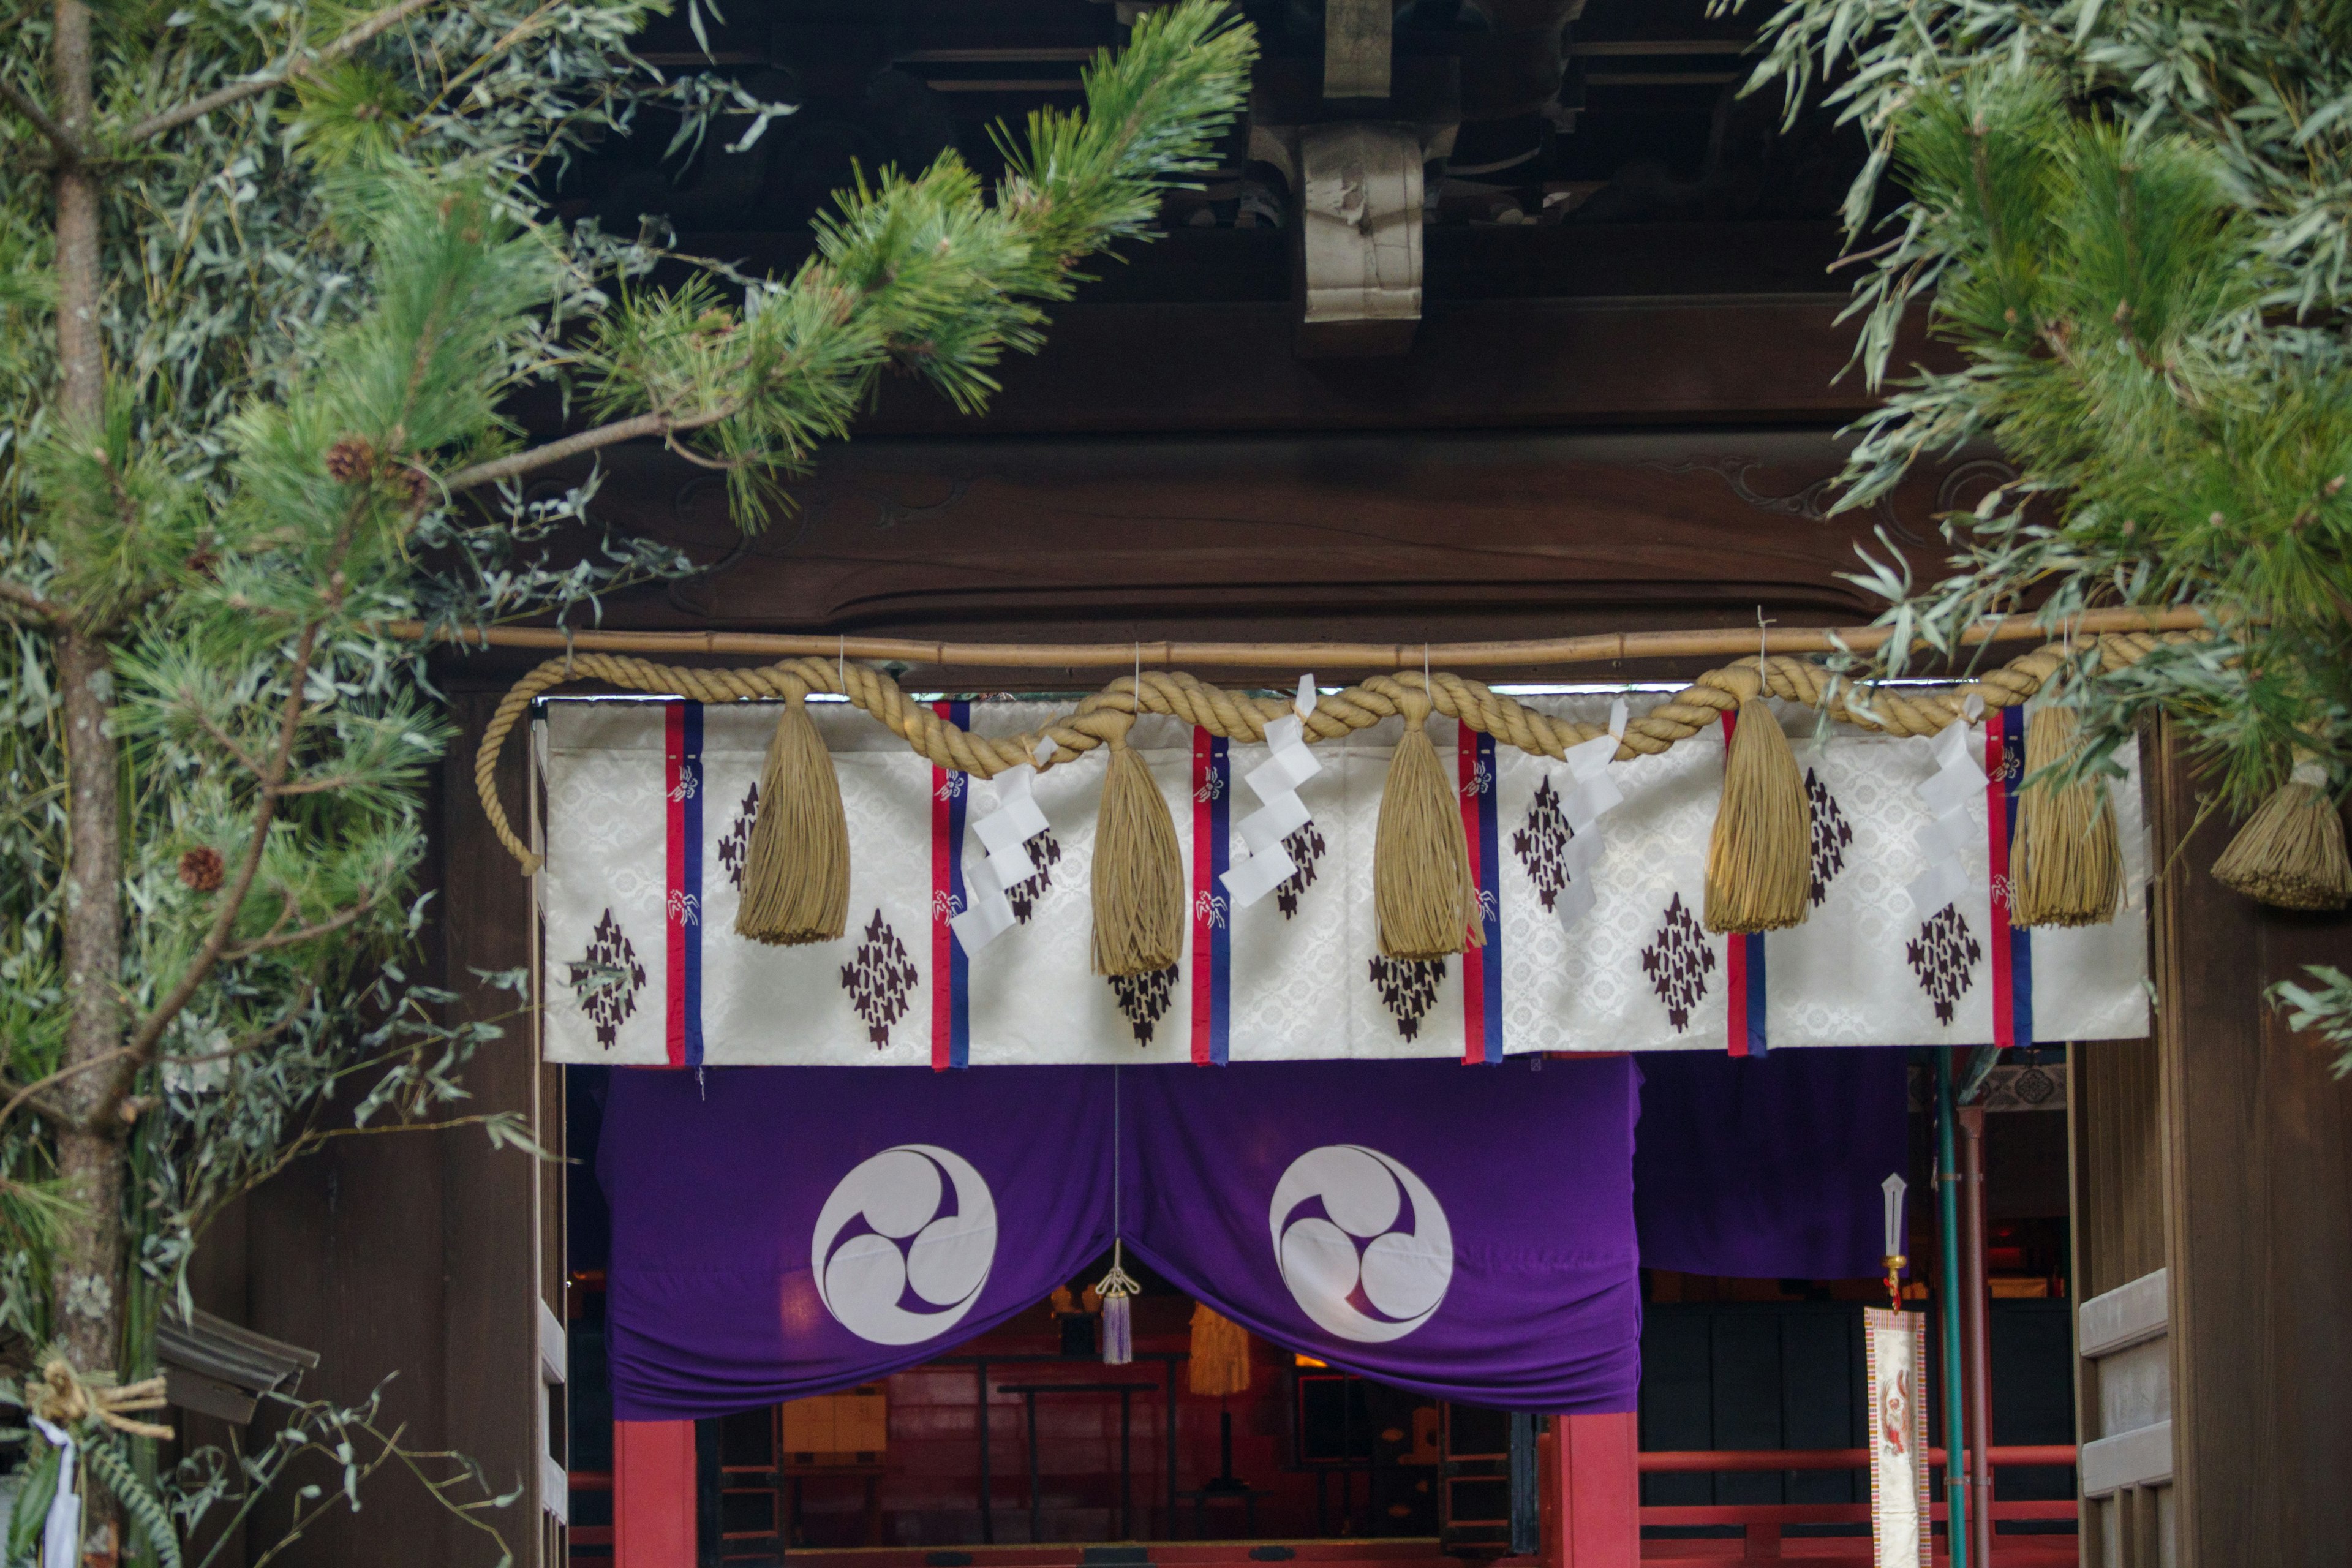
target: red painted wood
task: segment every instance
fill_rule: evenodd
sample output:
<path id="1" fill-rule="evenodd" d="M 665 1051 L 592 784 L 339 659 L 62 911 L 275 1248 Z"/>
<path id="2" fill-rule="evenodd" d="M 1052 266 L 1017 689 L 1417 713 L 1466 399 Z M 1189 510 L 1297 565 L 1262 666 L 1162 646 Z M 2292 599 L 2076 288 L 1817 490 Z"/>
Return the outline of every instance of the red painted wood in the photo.
<path id="1" fill-rule="evenodd" d="M 697 1551 L 694 1426 L 689 1421 L 615 1423 L 614 1450 L 614 1537 L 615 1568 L 695 1568 Z"/>
<path id="2" fill-rule="evenodd" d="M 1547 1568 L 1633 1568 L 1641 1557 L 1637 1416 L 1633 1412 L 1555 1416 L 1550 1458 L 1559 1492 L 1559 1528 L 1547 1536 L 1542 1551 Z"/>

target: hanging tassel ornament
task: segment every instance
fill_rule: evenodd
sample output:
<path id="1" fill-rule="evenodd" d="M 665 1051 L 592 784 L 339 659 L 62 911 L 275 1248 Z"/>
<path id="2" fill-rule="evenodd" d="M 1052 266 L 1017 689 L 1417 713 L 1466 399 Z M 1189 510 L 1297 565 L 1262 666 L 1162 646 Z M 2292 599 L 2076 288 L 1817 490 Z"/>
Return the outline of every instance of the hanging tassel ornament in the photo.
<path id="1" fill-rule="evenodd" d="M 2012 869 L 2011 920 L 2022 927 L 2077 927 L 2111 921 L 2119 900 L 2122 880 L 2119 839 L 2110 794 L 2103 779 L 2083 777 L 2062 786 L 2029 782 L 2043 770 L 2063 763 L 2081 751 L 2077 711 L 2045 700 L 2035 704 L 2027 720 L 2025 781 L 2019 798 Z"/>
<path id="2" fill-rule="evenodd" d="M 799 945 L 839 939 L 845 929 L 850 863 L 846 822 L 832 760 L 799 694 L 790 696 L 769 747 L 759 784 L 759 805 L 749 840 L 735 931 L 740 935 L 771 945 Z"/>
<path id="3" fill-rule="evenodd" d="M 1404 721 L 1404 732 L 1392 755 L 1381 803 L 1375 838 L 1374 889 L 1379 945 L 1382 953 L 1391 960 L 1427 961 L 1458 953 L 1485 941 L 1475 887 L 1470 869 L 1460 801 L 1425 730 L 1432 702 L 1424 690 L 1401 685 L 1391 690 Z"/>
<path id="4" fill-rule="evenodd" d="M 1118 977 L 1154 973 L 1175 966 L 1181 952 L 1188 903 L 1181 849 L 1170 806 L 1141 755 L 1128 745 L 1124 733 L 1109 741 L 1107 773 L 1098 816 L 1091 879 L 1093 904 L 1093 968 L 1097 974 Z"/>
<path id="5" fill-rule="evenodd" d="M 1094 1288 L 1102 1303 L 1103 1344 L 1102 1360 L 1108 1365 L 1129 1365 L 1133 1360 L 1131 1300 L 1139 1293 L 1139 1286 L 1123 1268 L 1123 1242 L 1114 1241 L 1114 1266 Z"/>
<path id="6" fill-rule="evenodd" d="M 1221 1398 L 1245 1393 L 1251 1385 L 1250 1338 L 1247 1331 L 1204 1303 L 1197 1303 L 1190 1322 L 1189 1389 L 1197 1395 Z"/>
<path id="7" fill-rule="evenodd" d="M 2326 767 L 2315 755 L 2297 747 L 2289 780 L 2263 802 L 2211 868 L 2216 879 L 2237 891 L 2275 907 L 2312 910 L 2340 910 L 2352 900 L 2352 862 L 2348 862 L 2341 815 L 2328 793 Z"/>
<path id="8" fill-rule="evenodd" d="M 1811 858 L 1811 809 L 1804 781 L 1776 716 L 1759 694 L 1748 696 L 1739 704 L 1727 753 L 1721 798 L 1711 835 L 1705 872 L 1704 922 L 1709 931 L 1753 933 L 1795 927 L 1808 917 Z"/>

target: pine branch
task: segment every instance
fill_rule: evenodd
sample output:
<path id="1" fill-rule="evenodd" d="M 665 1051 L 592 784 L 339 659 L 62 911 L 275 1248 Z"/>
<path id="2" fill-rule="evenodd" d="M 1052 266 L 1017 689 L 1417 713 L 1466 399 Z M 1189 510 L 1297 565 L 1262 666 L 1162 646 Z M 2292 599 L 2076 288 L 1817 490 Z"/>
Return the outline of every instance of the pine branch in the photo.
<path id="1" fill-rule="evenodd" d="M 236 82 L 133 124 L 126 133 L 126 140 L 135 142 L 150 139 L 219 110 L 283 87 L 310 73 L 320 66 L 332 63 L 351 54 L 391 28 L 436 2 L 433 0 L 400 0 L 394 5 L 359 22 L 310 57 L 278 71 Z"/>
<path id="2" fill-rule="evenodd" d="M 445 478 L 446 489 L 457 492 L 518 477 L 588 452 L 645 437 L 666 437 L 709 426 L 738 411 L 731 406 L 724 410 L 681 419 L 655 412 L 619 420 L 516 453 L 467 467 Z"/>
<path id="3" fill-rule="evenodd" d="M 45 136 L 56 150 L 58 159 L 68 166 L 79 165 L 84 156 L 79 141 L 58 123 L 35 100 L 4 78 L 0 76 L 0 97 Z"/>

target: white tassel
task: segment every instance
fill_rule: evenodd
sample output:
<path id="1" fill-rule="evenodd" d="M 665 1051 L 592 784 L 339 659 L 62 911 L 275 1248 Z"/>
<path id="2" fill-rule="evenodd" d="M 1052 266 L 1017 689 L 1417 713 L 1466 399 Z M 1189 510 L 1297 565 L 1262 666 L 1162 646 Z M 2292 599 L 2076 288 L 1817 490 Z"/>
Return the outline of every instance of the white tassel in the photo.
<path id="1" fill-rule="evenodd" d="M 1139 1292 L 1139 1286 L 1123 1269 L 1123 1242 L 1114 1241 L 1114 1267 L 1094 1289 L 1103 1303 L 1103 1363 L 1109 1365 L 1127 1365 L 1133 1361 L 1131 1314 L 1131 1299 Z"/>

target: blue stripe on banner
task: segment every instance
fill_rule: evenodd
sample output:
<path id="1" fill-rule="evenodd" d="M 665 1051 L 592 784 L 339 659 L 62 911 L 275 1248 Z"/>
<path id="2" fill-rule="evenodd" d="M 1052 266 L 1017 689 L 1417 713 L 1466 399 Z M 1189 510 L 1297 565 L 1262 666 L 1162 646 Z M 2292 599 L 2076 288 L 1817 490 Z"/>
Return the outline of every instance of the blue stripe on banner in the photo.
<path id="1" fill-rule="evenodd" d="M 1767 1016 L 1768 991 L 1766 960 L 1766 932 L 1747 933 L 1739 939 L 1747 944 L 1745 955 L 1747 1047 L 1748 1056 L 1759 1057 L 1768 1054 Z"/>
<path id="2" fill-rule="evenodd" d="M 1503 973 L 1498 807 L 1499 786 L 1496 739 L 1491 733 L 1476 735 L 1481 884 L 1480 898 L 1485 946 L 1482 972 L 1484 997 L 1484 1061 L 1497 1066 L 1504 1061 L 1502 982 Z"/>
<path id="3" fill-rule="evenodd" d="M 1213 1065 L 1227 1065 L 1230 1052 L 1232 921 L 1235 912 L 1229 908 L 1225 919 L 1211 922 L 1210 979 L 1212 987 L 1210 1055 Z M 1232 783 L 1229 742 L 1224 737 L 1211 737 L 1210 768 L 1216 785 L 1210 803 L 1211 825 L 1209 849 L 1212 890 L 1223 888 L 1223 878 L 1230 868 Z"/>
<path id="4" fill-rule="evenodd" d="M 2009 786 L 2004 794 L 2010 874 L 2013 880 L 2018 871 L 2017 826 L 2026 771 L 2026 713 L 2022 704 L 1997 710 L 2003 727 L 2004 768 Z M 2020 1047 L 2034 1044 L 2031 928 L 2011 925 L 2006 935 L 2011 946 L 2011 994 L 2013 1042 Z M 2010 903 L 2014 910 L 2014 893 Z"/>
<path id="5" fill-rule="evenodd" d="M 969 958 L 959 938 L 951 937 L 948 976 L 950 1024 L 948 1065 L 951 1069 L 968 1068 L 970 1047 Z M 967 887 L 964 877 L 963 853 L 971 794 L 976 780 L 965 774 L 949 802 L 948 845 L 948 887 L 953 910 L 966 909 Z M 969 730 L 971 705 L 967 700 L 949 703 L 949 721 L 960 730 Z"/>
<path id="6" fill-rule="evenodd" d="M 686 1066 L 699 1068 L 704 1060 L 701 987 L 703 935 L 703 704 L 689 700 L 683 704 L 681 732 L 681 814 L 684 853 L 681 870 L 687 913 L 683 966 L 685 1050 Z"/>

